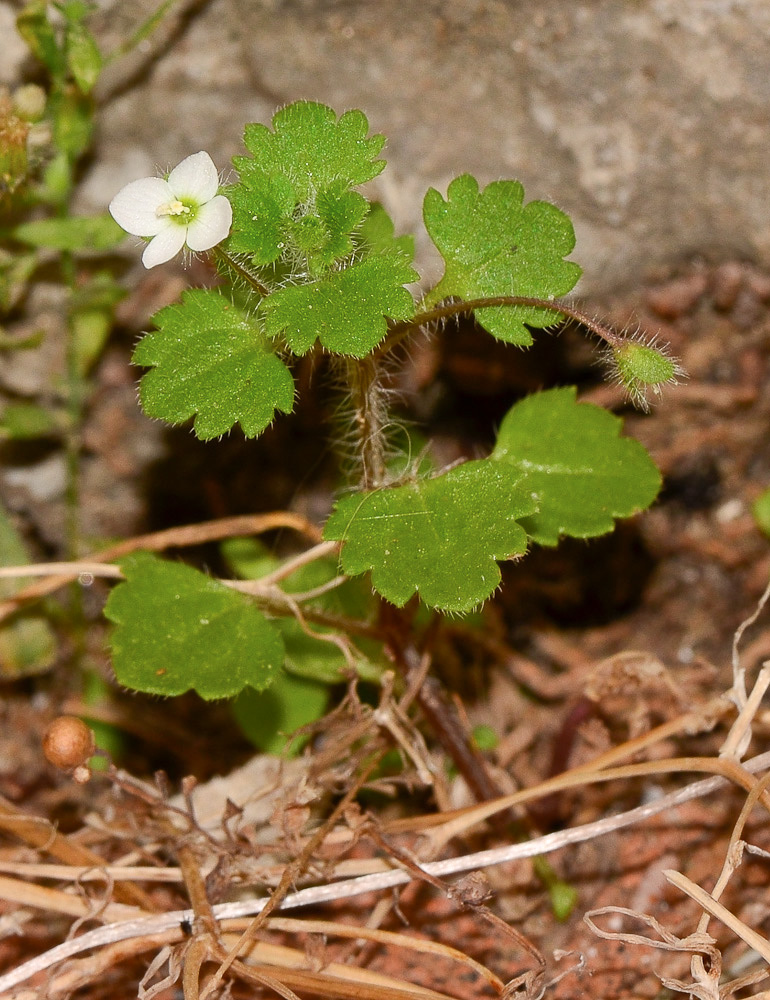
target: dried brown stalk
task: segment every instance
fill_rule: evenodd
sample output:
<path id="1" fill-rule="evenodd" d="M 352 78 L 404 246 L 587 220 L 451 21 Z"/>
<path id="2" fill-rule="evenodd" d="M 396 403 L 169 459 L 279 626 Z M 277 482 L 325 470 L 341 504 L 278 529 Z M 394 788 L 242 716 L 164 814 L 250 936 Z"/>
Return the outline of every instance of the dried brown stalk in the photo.
<path id="1" fill-rule="evenodd" d="M 283 511 L 257 515 L 240 515 L 192 525 L 188 525 L 133 537 L 84 557 L 85 561 L 100 563 L 109 562 L 139 550 L 162 551 L 168 548 L 191 546 L 232 537 L 258 534 L 282 528 L 288 528 L 306 536 L 316 543 L 322 542 L 320 530 L 311 522 L 302 516 Z M 0 623 L 16 611 L 22 604 L 39 599 L 76 580 L 78 574 L 58 573 L 29 585 L 10 598 L 0 603 Z"/>

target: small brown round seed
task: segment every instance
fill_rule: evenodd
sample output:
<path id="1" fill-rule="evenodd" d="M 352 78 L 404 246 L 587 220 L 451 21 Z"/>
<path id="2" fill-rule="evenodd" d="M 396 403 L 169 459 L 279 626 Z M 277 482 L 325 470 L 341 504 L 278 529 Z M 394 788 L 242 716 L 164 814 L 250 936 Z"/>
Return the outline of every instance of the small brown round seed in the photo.
<path id="1" fill-rule="evenodd" d="M 95 742 L 93 732 L 82 720 L 73 716 L 60 716 L 51 723 L 43 737 L 42 746 L 45 757 L 51 764 L 65 771 L 70 771 L 85 764 L 95 751 Z"/>

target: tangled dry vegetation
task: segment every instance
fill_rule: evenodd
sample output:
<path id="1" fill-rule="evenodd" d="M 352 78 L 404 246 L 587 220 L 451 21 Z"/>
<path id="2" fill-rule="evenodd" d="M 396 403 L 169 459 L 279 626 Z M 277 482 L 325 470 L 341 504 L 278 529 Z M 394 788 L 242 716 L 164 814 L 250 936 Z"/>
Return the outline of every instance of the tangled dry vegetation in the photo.
<path id="1" fill-rule="evenodd" d="M 183 702 L 117 701 L 110 722 L 163 745 L 178 774 L 225 774 L 210 780 L 135 777 L 153 771 L 154 758 L 84 773 L 90 737 L 77 729 L 65 746 L 50 732 L 45 751 L 60 773 L 43 758 L 43 736 L 55 715 L 89 715 L 66 681 L 42 694 L 8 685 L 0 717 L 0 819 L 0 995 L 22 1000 L 45 998 L 297 997 L 414 998 L 651 998 L 684 994 L 707 1000 L 769 995 L 770 947 L 764 935 L 770 857 L 768 715 L 761 703 L 770 679 L 766 584 L 770 559 L 747 508 L 768 479 L 770 284 L 744 265 L 709 270 L 699 265 L 631 306 L 652 311 L 692 375 L 655 415 L 627 421 L 668 475 L 668 495 L 641 521 L 645 547 L 658 562 L 639 605 L 580 627 L 512 618 L 505 600 L 530 608 L 535 588 L 551 602 L 583 608 L 582 577 L 560 549 L 553 564 L 533 563 L 531 579 L 512 573 L 483 633 L 445 622 L 413 684 L 384 683 L 376 705 L 361 704 L 352 685 L 337 710 L 312 729 L 305 755 L 291 761 L 262 756 L 235 759 L 220 715 L 199 748 Z M 413 700 L 428 670 L 460 694 L 446 702 L 452 729 L 469 747 L 471 726 L 493 723 L 501 739 L 484 764 L 502 796 L 478 805 Z M 463 354 L 461 339 L 441 357 L 415 357 L 416 376 L 469 385 L 478 359 Z M 232 519 L 127 541 L 124 546 L 165 548 L 229 530 Z M 617 572 L 605 563 L 600 574 L 617 592 L 639 564 L 630 549 Z M 723 347 L 726 336 L 738 337 L 739 349 L 727 364 Z M 735 633 L 731 664 L 730 635 L 753 605 L 757 613 Z M 584 394 L 618 405 L 600 385 Z M 469 691 L 467 677 L 483 675 L 481 691 Z M 574 909 L 563 905 L 563 891 L 577 893 Z M 630 304 L 616 305 L 621 323 Z"/>
<path id="2" fill-rule="evenodd" d="M 678 870 L 662 870 L 663 878 L 701 911 L 687 932 L 633 906 L 603 905 L 586 912 L 583 919 L 597 939 L 669 952 L 690 961 L 690 978 L 657 972 L 664 987 L 706 1000 L 720 1000 L 770 976 L 770 943 L 720 900 L 747 852 L 765 859 L 770 856 L 746 831 L 754 809 L 770 809 L 768 753 L 744 760 L 761 700 L 770 682 L 770 661 L 763 666 L 749 692 L 739 654 L 741 632 L 757 618 L 770 592 L 769 586 L 755 614 L 736 632 L 731 689 L 553 778 L 486 804 L 415 815 L 361 810 L 359 793 L 395 795 L 394 780 L 375 775 L 385 754 L 396 745 L 411 765 L 397 778 L 402 792 L 431 793 L 449 806 L 441 771 L 409 716 L 409 692 L 397 700 L 386 684 L 376 709 L 360 704 L 353 688 L 341 706 L 317 728 L 324 742 L 318 751 L 293 762 L 259 756 L 227 777 L 201 785 L 185 779 L 180 796 L 172 796 L 162 775 L 146 784 L 115 768 L 90 779 L 101 788 L 81 827 L 65 835 L 52 822 L 1 801 L 0 826 L 20 847 L 3 847 L 1 887 L 6 972 L 0 975 L 0 994 L 22 1000 L 76 995 L 162 997 L 179 984 L 187 1000 L 223 994 L 379 998 L 444 998 L 462 995 L 538 998 L 571 979 L 573 992 L 590 963 L 579 949 L 552 948 L 549 953 L 486 904 L 493 891 L 485 870 L 494 865 L 510 866 L 632 826 L 644 831 L 652 817 L 668 816 L 688 801 L 724 797 L 729 784 L 743 792 L 743 802 L 711 884 L 703 888 Z M 509 953 L 503 976 L 473 956 L 473 940 L 444 943 L 404 927 L 395 933 L 380 926 L 401 906 L 389 888 L 420 881 L 496 936 L 501 951 Z M 553 833 L 520 839 L 544 802 L 600 784 L 665 778 L 696 773 L 710 775 L 669 792 L 653 794 L 641 805 Z M 89 780 L 83 764 L 92 751 L 86 726 L 58 720 L 45 739 L 47 757 L 73 774 L 74 787 Z M 438 960 L 457 965 L 449 986 L 436 990 L 372 968 L 365 957 L 392 949 L 429 968 Z M 625 680 L 665 676 L 660 664 L 636 654 L 599 665 L 585 687 L 597 698 Z M 673 758 L 664 755 L 667 743 L 712 731 L 718 735 L 719 753 Z M 710 934 L 712 919 L 718 920 L 752 960 L 745 973 L 725 975 L 724 949 L 736 950 L 728 938 Z M 503 845 L 469 854 L 456 851 L 489 823 Z M 371 901 L 357 920 L 341 903 L 364 894 Z M 530 867 L 516 878 L 518 893 L 532 893 Z M 317 917 L 281 916 L 312 905 Z"/>

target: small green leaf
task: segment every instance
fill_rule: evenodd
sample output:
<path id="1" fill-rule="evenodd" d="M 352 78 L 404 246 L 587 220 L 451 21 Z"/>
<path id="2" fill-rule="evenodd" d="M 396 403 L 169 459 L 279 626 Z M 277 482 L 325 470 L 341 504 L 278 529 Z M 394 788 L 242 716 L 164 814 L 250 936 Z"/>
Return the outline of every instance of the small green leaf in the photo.
<path id="1" fill-rule="evenodd" d="M 91 141 L 94 125 L 94 110 L 91 98 L 83 94 L 74 86 L 70 85 L 52 93 L 48 103 L 48 113 L 53 123 L 53 138 L 56 149 L 65 154 L 71 165 L 87 149 Z"/>
<path id="2" fill-rule="evenodd" d="M 249 740 L 264 753 L 280 754 L 287 751 L 291 755 L 297 754 L 306 740 L 298 738 L 290 741 L 289 736 L 301 727 L 317 720 L 323 715 L 329 700 L 329 689 L 326 685 L 285 673 L 280 673 L 269 690 L 258 692 L 247 687 L 233 703 L 233 712 L 239 725 Z"/>
<path id="3" fill-rule="evenodd" d="M 48 15 L 48 6 L 45 0 L 30 0 L 18 15 L 16 21 L 17 30 L 33 54 L 49 71 L 54 78 L 61 76 L 65 68 L 64 55 L 57 41 L 54 30 Z"/>
<path id="4" fill-rule="evenodd" d="M 266 331 L 272 336 L 283 335 L 293 352 L 300 355 L 306 353 L 317 339 L 329 351 L 358 358 L 366 356 L 384 337 L 387 331 L 386 317 L 396 320 L 408 319 L 414 313 L 414 304 L 411 294 L 403 285 L 419 277 L 399 253 L 392 251 L 373 255 L 343 270 L 333 271 L 310 283 L 280 289 L 262 301 L 266 314 Z"/>
<path id="5" fill-rule="evenodd" d="M 44 182 L 41 193 L 41 201 L 54 205 L 64 207 L 72 191 L 74 180 L 73 164 L 70 155 L 65 151 L 59 150 L 45 167 L 43 173 Z"/>
<path id="6" fill-rule="evenodd" d="M 467 300 L 500 295 L 537 297 L 546 299 L 565 294 L 576 284 L 581 272 L 579 266 L 562 258 L 575 248 L 574 230 L 568 217 L 553 205 L 538 200 L 523 205 L 523 187 L 516 181 L 493 182 L 480 192 L 477 181 L 471 175 L 462 175 L 449 185 L 446 202 L 434 188 L 427 192 L 424 202 L 424 217 L 426 228 L 445 261 L 445 275 L 426 299 L 425 305 L 430 306 L 452 295 Z M 476 315 L 479 323 L 498 339 L 522 346 L 531 344 L 532 338 L 526 326 L 541 328 L 554 324 L 554 314 L 549 310 L 521 306 L 478 309 Z"/>
<path id="7" fill-rule="evenodd" d="M 370 204 L 368 213 L 357 231 L 358 242 L 372 251 L 379 252 L 394 249 L 401 253 L 411 263 L 414 256 L 414 237 L 408 234 L 396 237 L 394 223 L 383 206 L 379 202 Z"/>
<path id="8" fill-rule="evenodd" d="M 47 620 L 39 616 L 29 615 L 20 615 L 5 622 L 0 630 L 0 677 L 4 680 L 14 680 L 46 672 L 52 668 L 57 659 L 57 646 L 54 634 Z"/>
<path id="9" fill-rule="evenodd" d="M 178 425 L 197 413 L 193 430 L 200 439 L 207 440 L 224 434 L 238 422 L 247 438 L 257 436 L 273 421 L 276 409 L 288 414 L 293 409 L 294 385 L 290 371 L 272 351 L 257 327 L 222 295 L 215 291 L 196 289 L 184 293 L 182 303 L 164 308 L 154 318 L 159 331 L 146 336 L 135 349 L 133 363 L 154 368 L 140 382 L 140 400 L 146 414 Z"/>
<path id="10" fill-rule="evenodd" d="M 70 302 L 70 322 L 72 337 L 72 358 L 82 376 L 86 376 L 101 353 L 113 327 L 115 306 L 126 295 L 108 272 L 99 272 L 92 275 L 72 294 Z"/>
<path id="11" fill-rule="evenodd" d="M 0 250 L 0 313 L 9 313 L 25 295 L 28 285 L 28 281 L 38 265 L 39 256 L 36 250 L 24 252 L 19 247 L 17 252 L 12 253 Z"/>
<path id="12" fill-rule="evenodd" d="M 15 440 L 26 440 L 49 436 L 57 434 L 60 429 L 50 411 L 34 404 L 20 403 L 8 404 L 3 410 L 0 419 L 0 437 L 6 437 Z"/>
<path id="13" fill-rule="evenodd" d="M 76 309 L 71 315 L 73 360 L 82 376 L 86 376 L 102 352 L 113 326 L 113 311 L 96 309 Z"/>
<path id="14" fill-rule="evenodd" d="M 244 579 L 257 580 L 273 571 L 280 565 L 280 561 L 259 538 L 251 537 L 234 537 L 224 540 L 220 545 L 220 550 L 230 572 Z"/>
<path id="15" fill-rule="evenodd" d="M 752 513 L 757 524 L 760 529 L 765 535 L 770 536 L 770 487 L 761 493 L 754 502 L 752 506 Z"/>
<path id="16" fill-rule="evenodd" d="M 256 164 L 246 158 L 235 158 L 241 177 L 241 183 L 230 188 L 226 192 L 233 208 L 233 228 L 228 243 L 229 250 L 236 253 L 248 253 L 253 264 L 260 266 L 273 263 L 281 256 L 285 246 L 284 230 L 291 219 L 296 202 L 294 190 L 290 181 L 282 175 L 269 175 Z"/>
<path id="17" fill-rule="evenodd" d="M 24 541 L 15 527 L 11 518 L 0 505 L 0 566 L 14 566 L 23 565 L 29 562 Z M 8 597 L 14 593 L 20 588 L 31 582 L 32 578 L 18 577 L 14 579 L 0 579 L 0 598 Z"/>
<path id="18" fill-rule="evenodd" d="M 451 612 L 467 612 L 488 598 L 500 582 L 500 571 L 495 561 L 525 552 L 528 538 L 517 520 L 535 512 L 536 506 L 521 471 L 500 463 L 484 460 L 466 463 L 438 477 L 398 487 L 347 496 L 338 502 L 324 529 L 324 537 L 345 542 L 340 556 L 343 571 L 351 576 L 371 570 L 373 587 L 390 602 L 402 607 L 416 591 L 428 606 Z"/>
<path id="19" fill-rule="evenodd" d="M 482 752 L 488 752 L 497 748 L 500 742 L 498 732 L 492 727 L 484 723 L 473 728 L 472 735 L 475 746 Z"/>
<path id="20" fill-rule="evenodd" d="M 146 553 L 137 553 L 120 564 L 127 581 L 114 588 L 105 606 L 105 616 L 116 625 L 111 638 L 114 671 L 120 683 L 133 689 L 160 695 L 178 695 L 193 688 L 204 699 L 231 698 L 247 686 L 260 690 L 269 687 L 280 668 L 285 653 L 279 633 L 246 596 L 187 566 L 164 561 Z"/>
<path id="21" fill-rule="evenodd" d="M 298 101 L 278 111 L 272 121 L 274 132 L 261 124 L 250 124 L 245 127 L 244 143 L 259 168 L 269 175 L 282 174 L 290 180 L 299 202 L 313 202 L 319 191 L 341 180 L 349 187 L 361 184 L 378 175 L 385 166 L 385 161 L 376 159 L 385 142 L 383 135 L 368 136 L 369 125 L 365 115 L 359 110 L 348 111 L 339 118 L 331 108 L 315 102 Z M 234 158 L 235 167 L 240 171 L 245 158 Z"/>
<path id="22" fill-rule="evenodd" d="M 82 680 L 82 703 L 89 708 L 84 715 L 94 736 L 96 747 L 108 754 L 108 759 L 101 755 L 95 755 L 89 759 L 88 765 L 91 770 L 107 770 L 111 762 L 118 763 L 124 757 L 129 741 L 122 726 L 93 717 L 100 715 L 110 719 L 115 717 L 117 700 L 115 686 L 103 677 L 95 663 L 92 668 L 88 666 L 88 659 L 84 657 L 85 661 L 81 664 Z"/>
<path id="23" fill-rule="evenodd" d="M 533 865 L 535 873 L 547 889 L 553 913 L 557 920 L 562 921 L 567 920 L 579 902 L 579 894 L 574 887 L 559 877 L 544 856 L 538 856 L 533 859 Z"/>
<path id="24" fill-rule="evenodd" d="M 337 261 L 349 255 L 353 249 L 352 231 L 361 223 L 368 210 L 368 204 L 365 198 L 357 192 L 345 190 L 338 192 L 332 188 L 320 192 L 316 201 L 316 209 L 323 228 L 316 244 L 308 248 L 308 257 L 314 273 L 319 273 Z"/>
<path id="25" fill-rule="evenodd" d="M 338 191 L 336 186 L 319 192 L 314 211 L 296 213 L 292 218 L 285 220 L 281 248 L 288 246 L 287 257 L 304 261 L 311 276 L 317 276 L 321 274 L 337 261 L 347 257 L 353 250 L 352 230 L 360 223 L 367 210 L 367 202 L 359 193 L 347 190 Z"/>
<path id="26" fill-rule="evenodd" d="M 0 679 L 11 680 L 44 672 L 51 668 L 56 658 L 56 641 L 52 630 L 47 620 L 39 615 L 18 613 L 0 627 Z M 29 561 L 24 542 L 7 514 L 0 507 L 0 566 L 24 565 Z M 17 577 L 0 581 L 0 597 L 7 597 L 15 593 L 27 583 L 31 582 L 31 578 Z"/>
<path id="27" fill-rule="evenodd" d="M 83 22 L 88 10 L 87 5 L 76 3 L 60 4 L 60 9 L 64 12 L 67 22 L 65 35 L 66 41 L 66 57 L 69 70 L 79 90 L 84 94 L 88 94 L 97 82 L 103 66 L 103 58 L 94 38 Z"/>
<path id="28" fill-rule="evenodd" d="M 502 422 L 492 459 L 516 468 L 538 500 L 538 512 L 521 521 L 527 532 L 539 544 L 556 545 L 561 534 L 585 539 L 612 531 L 615 517 L 628 517 L 650 506 L 660 489 L 661 479 L 659 471 L 642 445 L 634 439 L 620 437 L 621 420 L 599 406 L 576 402 L 576 388 L 566 387 L 531 395 L 513 406 Z"/>
<path id="29" fill-rule="evenodd" d="M 23 223 L 12 230 L 13 237 L 19 241 L 29 245 L 61 251 L 105 251 L 117 246 L 125 237 L 125 233 L 110 216 L 106 215 L 44 219 Z"/>

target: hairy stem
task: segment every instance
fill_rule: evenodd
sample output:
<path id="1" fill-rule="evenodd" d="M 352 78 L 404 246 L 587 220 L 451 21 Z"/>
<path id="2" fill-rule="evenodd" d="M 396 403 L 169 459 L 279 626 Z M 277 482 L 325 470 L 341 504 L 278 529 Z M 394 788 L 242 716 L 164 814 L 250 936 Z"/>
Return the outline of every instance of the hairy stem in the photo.
<path id="1" fill-rule="evenodd" d="M 346 362 L 346 375 L 354 414 L 357 456 L 361 470 L 360 486 L 362 490 L 375 489 L 385 481 L 386 474 L 384 429 L 386 414 L 383 402 L 378 361 L 373 355 L 360 360 L 350 358 Z"/>
<path id="2" fill-rule="evenodd" d="M 572 306 L 557 301 L 527 296 L 494 296 L 444 304 L 417 314 L 410 320 L 393 324 L 386 339 L 375 353 L 383 354 L 391 350 L 406 337 L 420 328 L 440 320 L 472 312 L 478 309 L 506 306 L 511 307 L 534 307 L 548 310 L 565 319 L 570 319 L 580 324 L 611 346 L 617 347 L 623 343 L 624 338 L 608 325 L 600 322 Z"/>
<path id="3" fill-rule="evenodd" d="M 250 270 L 240 263 L 237 259 L 227 252 L 220 246 L 215 246 L 212 251 L 214 258 L 219 262 L 238 279 L 244 282 L 260 296 L 264 298 L 269 295 L 269 290 Z"/>

